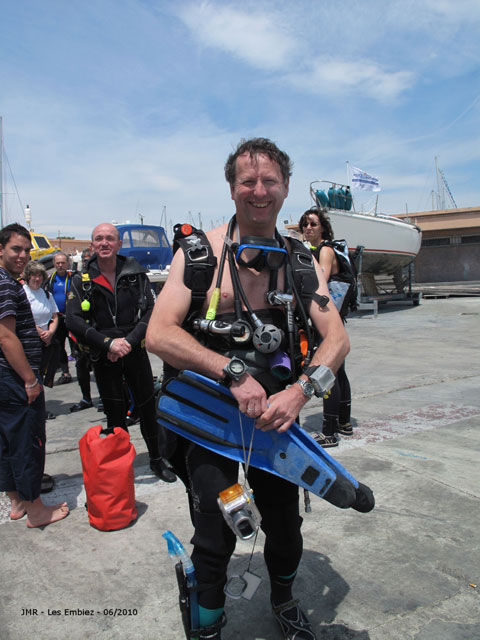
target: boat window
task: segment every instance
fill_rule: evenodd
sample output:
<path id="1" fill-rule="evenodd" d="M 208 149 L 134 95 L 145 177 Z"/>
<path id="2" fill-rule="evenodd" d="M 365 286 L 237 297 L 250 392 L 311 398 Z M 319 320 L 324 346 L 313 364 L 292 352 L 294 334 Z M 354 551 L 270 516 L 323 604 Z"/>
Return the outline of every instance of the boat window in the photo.
<path id="1" fill-rule="evenodd" d="M 132 229 L 131 232 L 132 239 L 132 243 L 134 247 L 160 247 L 160 242 L 159 237 L 157 231 L 152 229 Z"/>
<path id="2" fill-rule="evenodd" d="M 121 239 L 122 241 L 122 248 L 131 248 L 131 244 L 129 235 L 128 230 L 126 231 L 124 231 Z"/>
<path id="3" fill-rule="evenodd" d="M 51 246 L 47 238 L 44 237 L 39 235 L 34 235 L 33 238 L 39 249 L 50 248 L 51 248 Z"/>
<path id="4" fill-rule="evenodd" d="M 161 233 L 160 238 L 160 245 L 163 247 L 169 248 L 169 245 L 168 240 L 165 233 Z"/>

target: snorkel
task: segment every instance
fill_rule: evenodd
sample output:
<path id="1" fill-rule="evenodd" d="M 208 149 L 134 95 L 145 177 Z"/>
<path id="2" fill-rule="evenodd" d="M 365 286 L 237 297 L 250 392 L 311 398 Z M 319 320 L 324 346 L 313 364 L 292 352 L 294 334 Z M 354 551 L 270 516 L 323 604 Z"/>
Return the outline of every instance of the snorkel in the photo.
<path id="1" fill-rule="evenodd" d="M 195 570 L 191 559 L 182 544 L 178 539 L 171 531 L 168 530 L 161 535 L 167 542 L 169 556 L 176 560 L 175 566 L 180 596 L 179 602 L 184 626 L 187 638 L 190 638 L 190 630 L 199 628 L 199 614 L 197 593 L 193 590 L 196 585 Z"/>

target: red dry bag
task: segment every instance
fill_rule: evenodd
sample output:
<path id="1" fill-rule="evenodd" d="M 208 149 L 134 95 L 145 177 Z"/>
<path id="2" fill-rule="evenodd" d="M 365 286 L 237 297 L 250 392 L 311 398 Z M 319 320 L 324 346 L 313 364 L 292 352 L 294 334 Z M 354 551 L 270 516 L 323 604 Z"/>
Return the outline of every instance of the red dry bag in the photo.
<path id="1" fill-rule="evenodd" d="M 104 531 L 121 529 L 129 525 L 138 516 L 135 504 L 133 463 L 136 453 L 128 432 L 121 428 L 115 426 L 114 433 L 100 435 L 102 428 L 101 424 L 90 428 L 79 441 L 79 447 L 82 464 L 84 483 L 87 499 L 87 506 L 90 525 Z"/>

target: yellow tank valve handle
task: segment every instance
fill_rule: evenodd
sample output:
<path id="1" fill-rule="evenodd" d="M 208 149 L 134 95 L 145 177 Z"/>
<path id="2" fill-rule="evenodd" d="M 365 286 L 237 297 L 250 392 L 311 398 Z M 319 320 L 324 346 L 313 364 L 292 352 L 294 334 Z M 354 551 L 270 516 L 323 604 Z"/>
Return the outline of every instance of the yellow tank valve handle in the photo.
<path id="1" fill-rule="evenodd" d="M 215 319 L 219 301 L 220 297 L 220 288 L 215 288 L 213 291 L 207 312 L 205 316 L 207 320 L 213 320 Z"/>

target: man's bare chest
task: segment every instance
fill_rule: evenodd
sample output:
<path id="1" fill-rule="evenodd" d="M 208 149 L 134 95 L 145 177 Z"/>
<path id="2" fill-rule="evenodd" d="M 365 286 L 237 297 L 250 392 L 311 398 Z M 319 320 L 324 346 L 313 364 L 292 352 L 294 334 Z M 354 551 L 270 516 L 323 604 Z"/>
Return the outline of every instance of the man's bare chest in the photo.
<path id="1" fill-rule="evenodd" d="M 270 286 L 272 281 L 270 271 L 267 269 L 257 272 L 253 269 L 239 268 L 235 265 L 240 283 L 240 287 L 234 286 L 230 270 L 230 266 L 227 259 L 221 281 L 219 300 L 217 310 L 217 315 L 234 312 L 235 310 L 235 299 L 237 299 L 243 310 L 246 308 L 244 297 L 251 308 L 256 310 L 266 308 L 270 306 L 266 300 L 266 293 L 270 290 Z M 218 272 L 218 266 L 211 286 L 207 294 L 204 311 L 208 309 L 213 292 L 216 287 Z M 283 289 L 284 278 L 283 269 L 277 275 L 277 288 Z"/>

